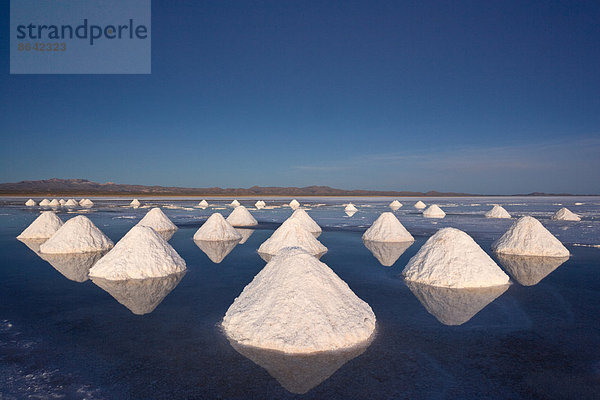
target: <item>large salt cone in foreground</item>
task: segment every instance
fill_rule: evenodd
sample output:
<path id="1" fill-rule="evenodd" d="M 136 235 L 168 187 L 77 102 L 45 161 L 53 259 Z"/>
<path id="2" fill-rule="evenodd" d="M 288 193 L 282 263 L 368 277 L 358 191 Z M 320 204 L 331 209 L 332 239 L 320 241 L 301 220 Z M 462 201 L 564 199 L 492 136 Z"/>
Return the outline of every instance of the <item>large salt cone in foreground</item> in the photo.
<path id="1" fill-rule="evenodd" d="M 368 340 L 354 347 L 342 350 L 318 352 L 309 354 L 290 354 L 278 351 L 262 349 L 250 346 L 244 346 L 230 339 L 231 346 L 239 353 L 264 369 L 288 391 L 295 394 L 304 394 L 320 384 L 330 377 L 347 362 L 361 355 L 371 344 L 373 340 Z"/>
<path id="2" fill-rule="evenodd" d="M 329 267 L 301 248 L 287 248 L 281 250 L 254 278 L 244 289 L 229 308 L 223 320 L 222 325 L 227 336 L 232 340 L 242 345 L 274 350 L 287 353 L 309 353 L 347 349 L 364 343 L 370 339 L 375 330 L 375 316 L 369 305 L 358 297 Z"/>
<path id="3" fill-rule="evenodd" d="M 16 237 L 19 239 L 49 239 L 63 224 L 62 220 L 52 211 L 45 211 L 40 214 L 21 234 Z"/>
<path id="4" fill-rule="evenodd" d="M 390 208 L 395 211 L 403 206 L 398 200 L 393 200 L 389 205 Z"/>
<path id="5" fill-rule="evenodd" d="M 552 272 L 569 259 L 569 257 L 551 257 L 529 256 L 509 255 L 497 253 L 498 261 L 511 276 L 520 284 L 524 286 L 532 286 L 537 284 Z"/>
<path id="6" fill-rule="evenodd" d="M 71 207 L 79 205 L 78 204 L 74 199 L 70 199 L 66 201 L 65 206 Z"/>
<path id="7" fill-rule="evenodd" d="M 40 246 L 40 253 L 55 254 L 81 253 L 102 251 L 112 249 L 113 243 L 93 222 L 83 215 L 79 215 L 65 222 L 45 243 Z"/>
<path id="8" fill-rule="evenodd" d="M 240 206 L 240 204 L 238 200 L 236 199 L 234 199 L 230 204 L 230 206 L 235 207 Z"/>
<path id="9" fill-rule="evenodd" d="M 505 292 L 510 286 L 509 284 L 484 288 L 454 288 L 438 287 L 409 281 L 405 281 L 405 283 L 429 313 L 435 317 L 438 321 L 445 325 L 455 326 L 464 324 L 484 308 Z"/>
<path id="10" fill-rule="evenodd" d="M 426 204 L 423 202 L 419 200 L 420 201 L 418 201 L 414 204 L 414 208 L 418 209 L 422 209 L 426 208 Z"/>
<path id="11" fill-rule="evenodd" d="M 559 210 L 552 216 L 552 220 L 574 221 L 580 221 L 581 219 L 578 215 L 572 212 L 568 209 L 563 207 Z"/>
<path id="12" fill-rule="evenodd" d="M 290 207 L 294 210 L 295 210 L 300 207 L 300 203 L 295 199 L 293 199 L 289 204 Z"/>
<path id="13" fill-rule="evenodd" d="M 344 210 L 347 212 L 355 212 L 359 210 L 351 203 L 350 203 L 346 205 Z"/>
<path id="14" fill-rule="evenodd" d="M 25 202 L 25 205 L 29 207 L 34 206 L 36 206 L 37 203 L 32 199 L 30 199 Z"/>
<path id="15" fill-rule="evenodd" d="M 446 214 L 440 207 L 435 204 L 434 204 L 430 206 L 424 211 L 423 212 L 423 216 L 427 218 L 443 218 L 447 215 Z"/>
<path id="16" fill-rule="evenodd" d="M 48 206 L 50 205 L 50 201 L 48 199 L 44 199 L 40 201 L 39 205 L 42 206 Z"/>
<path id="17" fill-rule="evenodd" d="M 243 227 L 259 225 L 257 221 L 247 209 L 243 206 L 237 206 L 226 219 L 233 227 Z"/>
<path id="18" fill-rule="evenodd" d="M 509 219 L 512 217 L 511 216 L 502 206 L 498 205 L 494 205 L 492 209 L 485 213 L 485 217 L 488 218 L 494 218 Z"/>
<path id="19" fill-rule="evenodd" d="M 282 249 L 288 247 L 298 247 L 303 249 L 310 254 L 318 258 L 327 252 L 327 248 L 310 233 L 304 227 L 300 222 L 294 219 L 288 219 L 273 233 L 271 237 L 261 244 L 258 250 L 259 255 L 267 262 Z"/>
<path id="20" fill-rule="evenodd" d="M 402 274 L 407 280 L 435 286 L 458 288 L 471 288 L 504 285 L 509 283 L 509 278 L 492 259 L 467 233 L 454 228 L 445 228 L 440 230 L 428 239 L 415 256 L 410 259 Z"/>
<path id="21" fill-rule="evenodd" d="M 242 239 L 242 237 L 225 219 L 220 213 L 213 213 L 196 232 L 193 238 L 194 240 L 211 241 L 238 241 Z"/>
<path id="22" fill-rule="evenodd" d="M 47 254 L 41 253 L 39 254 L 42 259 L 46 261 L 66 278 L 72 281 L 79 282 L 84 282 L 88 280 L 88 275 L 90 268 L 106 254 L 107 250 L 102 251 L 85 253 L 63 254 Z"/>
<path id="23" fill-rule="evenodd" d="M 505 234 L 492 244 L 492 248 L 496 253 L 531 256 L 564 257 L 569 257 L 570 253 L 555 236 L 554 236 L 535 218 L 528 216 L 524 216 L 514 223 Z"/>
<path id="24" fill-rule="evenodd" d="M 321 228 L 310 216 L 305 210 L 301 209 L 296 209 L 288 219 L 289 220 L 293 219 L 300 223 L 305 229 L 311 233 L 317 238 L 322 232 Z"/>
<path id="25" fill-rule="evenodd" d="M 216 241 L 194 240 L 194 242 L 208 257 L 212 262 L 217 264 L 222 262 L 227 255 L 240 243 L 240 240 Z"/>
<path id="26" fill-rule="evenodd" d="M 151 228 L 158 232 L 167 231 L 174 231 L 178 230 L 177 226 L 169 219 L 159 207 L 155 207 L 150 210 L 137 224 L 137 226 L 146 226 Z"/>
<path id="27" fill-rule="evenodd" d="M 377 219 L 364 233 L 362 237 L 363 240 L 383 242 L 413 242 L 414 240 L 413 236 L 409 233 L 392 212 L 383 212 Z"/>
<path id="28" fill-rule="evenodd" d="M 134 226 L 107 254 L 90 269 L 89 276 L 113 280 L 141 279 L 162 277 L 186 271 L 186 263 L 173 248 L 152 228 L 144 226 Z"/>
<path id="29" fill-rule="evenodd" d="M 136 198 L 134 199 L 130 202 L 130 206 L 134 208 L 136 208 L 140 207 L 141 204 L 140 201 Z"/>
<path id="30" fill-rule="evenodd" d="M 252 235 L 254 231 L 254 229 L 236 228 L 235 228 L 238 233 L 242 236 L 242 238 L 239 242 L 239 244 L 244 244 Z"/>
<path id="31" fill-rule="evenodd" d="M 365 240 L 364 243 L 367 248 L 380 263 L 383 266 L 391 267 L 414 242 L 413 241 L 403 242 L 380 242 Z"/>
<path id="32" fill-rule="evenodd" d="M 181 272 L 163 277 L 115 281 L 96 277 L 92 277 L 92 282 L 108 293 L 121 304 L 130 310 L 133 314 L 142 315 L 151 313 L 179 283 L 185 274 L 185 272 Z"/>

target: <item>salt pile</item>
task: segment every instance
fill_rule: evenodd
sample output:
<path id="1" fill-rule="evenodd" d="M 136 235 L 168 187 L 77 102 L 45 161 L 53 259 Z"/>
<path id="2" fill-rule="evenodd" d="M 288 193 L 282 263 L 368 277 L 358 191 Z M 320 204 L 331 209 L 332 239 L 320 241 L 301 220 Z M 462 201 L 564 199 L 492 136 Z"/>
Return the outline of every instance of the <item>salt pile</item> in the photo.
<path id="1" fill-rule="evenodd" d="M 569 257 L 570 253 L 555 236 L 554 236 L 535 218 L 528 216 L 524 216 L 514 223 L 505 234 L 492 244 L 492 248 L 496 253 L 520 255 L 533 256 L 562 257 Z"/>
<path id="2" fill-rule="evenodd" d="M 499 253 L 497 256 L 499 262 L 510 275 L 520 284 L 524 286 L 532 286 L 537 284 L 552 272 L 569 259 L 569 257 L 551 257 L 529 256 L 524 256 L 503 254 Z"/>
<path id="3" fill-rule="evenodd" d="M 60 205 L 63 206 L 67 203 L 66 202 L 64 199 L 60 199 L 59 202 Z"/>
<path id="4" fill-rule="evenodd" d="M 179 228 L 169 219 L 159 207 L 152 208 L 138 223 L 137 226 L 146 226 L 151 228 L 158 232 L 169 231 L 175 231 Z"/>
<path id="5" fill-rule="evenodd" d="M 39 254 L 41 258 L 50 264 L 60 273 L 69 280 L 77 282 L 84 282 L 88 280 L 88 274 L 91 267 L 106 254 L 107 250 L 101 251 L 84 253 L 62 254 L 47 254 L 43 253 Z"/>
<path id="6" fill-rule="evenodd" d="M 313 236 L 314 235 L 307 231 L 300 222 L 295 219 L 288 219 L 273 233 L 271 237 L 261 244 L 258 250 L 259 255 L 267 262 L 282 249 L 288 247 L 297 247 L 301 248 L 313 256 L 319 257 L 327 252 L 327 248 Z"/>
<path id="7" fill-rule="evenodd" d="M 426 206 L 426 204 L 419 200 L 420 201 L 418 201 L 414 204 L 414 208 L 419 209 L 424 209 Z"/>
<path id="8" fill-rule="evenodd" d="M 83 206 L 84 203 L 86 199 L 84 198 L 82 198 L 79 202 L 78 204 L 81 206 Z"/>
<path id="9" fill-rule="evenodd" d="M 356 214 L 356 211 L 344 211 L 347 216 L 350 217 L 351 217 Z"/>
<path id="10" fill-rule="evenodd" d="M 37 203 L 32 199 L 30 199 L 25 202 L 26 207 L 27 206 L 36 206 Z"/>
<path id="11" fill-rule="evenodd" d="M 446 214 L 445 213 L 440 207 L 435 204 L 433 204 L 423 212 L 423 216 L 427 218 L 444 218 Z"/>
<path id="12" fill-rule="evenodd" d="M 509 278 L 469 235 L 455 228 L 445 228 L 440 230 L 428 239 L 415 256 L 412 257 L 402 273 L 407 280 L 435 286 L 458 288 L 468 288 L 485 287 L 509 284 Z"/>
<path id="13" fill-rule="evenodd" d="M 52 211 L 44 211 L 16 238 L 21 239 L 45 239 L 49 238 L 60 229 L 63 224 L 62 220 Z"/>
<path id="14" fill-rule="evenodd" d="M 258 209 L 264 208 L 266 205 L 266 203 L 264 201 L 260 200 L 255 203 L 255 207 Z"/>
<path id="15" fill-rule="evenodd" d="M 86 207 L 91 207 L 95 204 L 89 199 L 83 199 L 80 203 L 81 206 Z"/>
<path id="16" fill-rule="evenodd" d="M 221 263 L 232 250 L 236 247 L 240 240 L 215 241 L 199 240 L 194 240 L 194 242 L 200 250 L 202 250 L 212 262 L 216 264 Z"/>
<path id="17" fill-rule="evenodd" d="M 208 202 L 207 201 L 203 199 L 203 200 L 198 203 L 198 206 L 202 208 L 205 208 L 209 206 Z"/>
<path id="18" fill-rule="evenodd" d="M 213 241 L 224 241 L 241 240 L 242 236 L 230 225 L 220 213 L 213 213 L 201 227 L 196 232 L 193 236 L 194 240 Z"/>
<path id="19" fill-rule="evenodd" d="M 305 210 L 301 209 L 296 209 L 288 219 L 293 219 L 300 223 L 305 229 L 317 237 L 321 234 L 322 230 L 320 226 L 313 220 Z"/>
<path id="20" fill-rule="evenodd" d="M 414 238 L 405 228 L 392 212 L 383 212 L 377 219 L 364 233 L 362 239 L 365 241 L 394 242 L 413 242 Z"/>
<path id="21" fill-rule="evenodd" d="M 65 206 L 77 206 L 78 204 L 74 199 L 70 199 L 66 201 Z"/>
<path id="22" fill-rule="evenodd" d="M 39 205 L 42 206 L 48 206 L 50 205 L 50 201 L 47 199 L 42 199 L 44 200 L 40 201 Z"/>
<path id="23" fill-rule="evenodd" d="M 52 199 L 54 200 L 50 201 L 48 205 L 52 207 L 59 207 L 60 205 L 60 204 L 57 199 Z"/>
<path id="24" fill-rule="evenodd" d="M 161 277 L 186 271 L 186 263 L 172 247 L 156 232 L 150 227 L 136 225 L 99 261 L 90 269 L 89 276 L 113 280 L 141 279 Z"/>
<path id="25" fill-rule="evenodd" d="M 257 221 L 247 209 L 243 206 L 237 206 L 232 212 L 226 219 L 232 226 L 237 227 L 253 226 L 258 225 Z"/>
<path id="26" fill-rule="evenodd" d="M 348 204 L 347 204 L 344 210 L 347 212 L 355 212 L 359 210 L 351 203 L 350 203 Z"/>
<path id="27" fill-rule="evenodd" d="M 53 234 L 50 239 L 40 246 L 40 252 L 53 254 L 62 253 L 81 253 L 107 250 L 113 247 L 113 242 L 96 227 L 87 217 L 80 215 L 69 220 Z"/>
<path id="28" fill-rule="evenodd" d="M 392 210 L 396 210 L 402 207 L 404 205 L 397 200 L 395 200 L 389 204 L 389 206 Z"/>
<path id="29" fill-rule="evenodd" d="M 299 206 L 300 208 L 300 203 L 295 199 L 293 199 L 289 204 L 290 207 L 294 210 L 296 210 Z"/>
<path id="30" fill-rule="evenodd" d="M 576 214 L 572 212 L 568 209 L 563 207 L 559 210 L 552 216 L 552 220 L 574 221 L 581 221 L 581 218 Z"/>
<path id="31" fill-rule="evenodd" d="M 310 353 L 349 348 L 368 341 L 374 333 L 376 318 L 369 305 L 358 297 L 329 267 L 302 249 L 294 248 L 287 248 L 274 257 L 254 278 L 244 289 L 229 308 L 223 320 L 222 325 L 228 337 L 242 345 L 275 350 L 287 353 Z"/>
<path id="32" fill-rule="evenodd" d="M 230 206 L 235 207 L 240 206 L 240 204 L 235 198 L 230 204 Z"/>
<path id="33" fill-rule="evenodd" d="M 383 266 L 392 266 L 407 249 L 414 243 L 413 241 L 403 242 L 379 242 L 366 240 L 368 241 L 362 241 L 367 248 L 379 262 Z"/>
<path id="34" fill-rule="evenodd" d="M 130 206 L 134 208 L 138 208 L 141 204 L 137 198 L 136 198 L 131 201 Z"/>
<path id="35" fill-rule="evenodd" d="M 492 209 L 487 212 L 486 211 L 485 217 L 488 218 L 504 218 L 509 219 L 512 217 L 511 216 L 502 206 L 498 205 L 494 205 Z"/>

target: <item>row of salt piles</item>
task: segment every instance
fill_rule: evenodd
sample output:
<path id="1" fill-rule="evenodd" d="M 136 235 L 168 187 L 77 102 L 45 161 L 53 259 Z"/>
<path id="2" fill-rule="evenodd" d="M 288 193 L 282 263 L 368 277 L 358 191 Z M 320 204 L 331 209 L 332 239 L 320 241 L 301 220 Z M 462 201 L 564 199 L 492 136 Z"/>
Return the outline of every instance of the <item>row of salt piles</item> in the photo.
<path id="1" fill-rule="evenodd" d="M 88 199 L 82 199 L 79 203 L 73 199 L 70 199 L 66 201 L 63 199 L 58 200 L 54 199 L 50 201 L 48 199 L 44 199 L 40 201 L 39 206 L 48 207 L 71 206 L 75 206 L 79 205 L 84 206 L 93 206 L 93 202 Z M 24 204 L 29 207 L 35 206 L 38 204 L 32 199 L 28 199 Z"/>

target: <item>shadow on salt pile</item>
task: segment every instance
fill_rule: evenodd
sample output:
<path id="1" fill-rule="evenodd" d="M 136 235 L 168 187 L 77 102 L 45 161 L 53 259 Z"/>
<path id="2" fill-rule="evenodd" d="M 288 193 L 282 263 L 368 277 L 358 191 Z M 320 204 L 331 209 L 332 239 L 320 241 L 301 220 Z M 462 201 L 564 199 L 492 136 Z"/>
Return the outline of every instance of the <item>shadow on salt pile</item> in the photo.
<path id="1" fill-rule="evenodd" d="M 457 326 L 466 323 L 484 308 L 505 292 L 511 285 L 504 285 L 481 288 L 454 288 L 438 287 L 409 281 L 405 280 L 404 282 L 425 308 L 427 312 L 434 316 L 438 321 L 445 325 Z"/>
<path id="2" fill-rule="evenodd" d="M 239 244 L 243 244 L 251 237 L 254 232 L 254 229 L 242 228 L 235 228 L 238 233 L 242 236 L 242 238 L 239 242 Z"/>
<path id="3" fill-rule="evenodd" d="M 194 242 L 208 257 L 212 262 L 216 264 L 221 263 L 228 254 L 236 247 L 240 240 L 220 241 L 216 241 L 194 240 Z"/>
<path id="4" fill-rule="evenodd" d="M 373 335 L 367 341 L 351 348 L 342 350 L 320 352 L 305 354 L 294 354 L 242 345 L 229 338 L 230 345 L 239 353 L 267 371 L 272 377 L 276 379 L 283 388 L 294 394 L 305 394 L 329 378 L 346 363 L 364 353 L 371 344 L 375 335 Z"/>
<path id="5" fill-rule="evenodd" d="M 569 259 L 569 257 L 555 257 L 533 256 L 527 256 L 509 255 L 498 253 L 495 255 L 502 266 L 517 282 L 523 286 L 532 286 L 537 284 L 561 265 Z"/>
<path id="6" fill-rule="evenodd" d="M 91 278 L 92 282 L 108 293 L 121 304 L 130 310 L 133 314 L 142 315 L 151 313 L 179 283 L 185 274 L 185 272 L 174 274 L 164 277 L 116 281 L 99 278 Z"/>
<path id="7" fill-rule="evenodd" d="M 68 279 L 77 282 L 84 282 L 89 279 L 88 275 L 90 268 L 108 252 L 108 250 L 102 251 L 84 253 L 62 254 L 48 254 L 46 253 L 38 254 L 41 258 L 47 262 L 59 272 Z"/>
<path id="8" fill-rule="evenodd" d="M 389 267 L 393 265 L 414 242 L 415 241 L 405 242 L 383 242 L 363 240 L 365 246 L 381 264 L 383 266 Z"/>

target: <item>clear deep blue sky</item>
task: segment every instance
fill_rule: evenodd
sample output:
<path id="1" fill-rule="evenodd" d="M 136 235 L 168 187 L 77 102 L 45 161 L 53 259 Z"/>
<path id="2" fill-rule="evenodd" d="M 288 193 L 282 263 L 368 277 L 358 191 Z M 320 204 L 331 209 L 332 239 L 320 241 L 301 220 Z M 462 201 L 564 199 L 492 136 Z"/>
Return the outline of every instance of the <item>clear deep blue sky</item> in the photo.
<path id="1" fill-rule="evenodd" d="M 600 193 L 600 1 L 269 1 L 152 1 L 152 75 L 9 75 L 9 4 L 3 0 L 1 9 L 0 74 L 0 182 L 57 177 L 142 184 L 231 187 L 328 185 L 343 188 L 461 191 L 479 193 L 565 192 Z"/>

